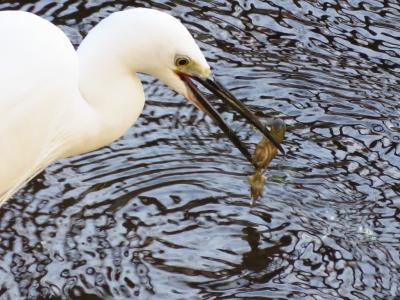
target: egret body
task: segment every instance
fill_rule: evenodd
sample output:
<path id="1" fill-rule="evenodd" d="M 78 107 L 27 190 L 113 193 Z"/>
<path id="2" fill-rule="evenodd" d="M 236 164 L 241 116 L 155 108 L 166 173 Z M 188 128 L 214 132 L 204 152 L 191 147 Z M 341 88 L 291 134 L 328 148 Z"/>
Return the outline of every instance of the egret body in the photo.
<path id="1" fill-rule="evenodd" d="M 91 30 L 76 52 L 64 33 L 51 23 L 33 14 L 19 11 L 0 11 L 0 157 L 1 161 L 0 176 L 0 202 L 4 201 L 27 181 L 55 160 L 93 150 L 108 144 L 121 136 L 135 121 L 142 111 L 145 99 L 141 83 L 135 73 L 141 72 L 153 75 L 187 98 L 191 98 L 190 92 L 175 71 L 180 68 L 175 63 L 179 57 L 190 59 L 188 69 L 182 70 L 200 76 L 208 76 L 210 68 L 200 50 L 186 28 L 175 18 L 165 13 L 149 9 L 138 8 L 115 13 L 106 18 Z"/>

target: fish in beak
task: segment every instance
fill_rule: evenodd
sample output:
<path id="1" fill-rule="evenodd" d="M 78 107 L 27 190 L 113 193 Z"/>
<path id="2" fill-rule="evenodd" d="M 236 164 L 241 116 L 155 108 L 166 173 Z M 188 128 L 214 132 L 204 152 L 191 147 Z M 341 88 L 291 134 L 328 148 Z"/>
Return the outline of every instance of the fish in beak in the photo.
<path id="1" fill-rule="evenodd" d="M 190 100 L 200 109 L 210 116 L 238 149 L 252 165 L 255 165 L 252 156 L 244 143 L 240 141 L 240 140 L 233 130 L 229 127 L 218 112 L 201 92 L 194 83 L 195 80 L 224 102 L 239 113 L 244 118 L 257 129 L 283 154 L 285 153 L 279 142 L 272 136 L 270 132 L 246 106 L 237 99 L 218 82 L 209 78 L 205 79 L 201 77 L 191 75 L 179 72 L 178 75 L 188 88 L 190 92 L 189 100 Z"/>

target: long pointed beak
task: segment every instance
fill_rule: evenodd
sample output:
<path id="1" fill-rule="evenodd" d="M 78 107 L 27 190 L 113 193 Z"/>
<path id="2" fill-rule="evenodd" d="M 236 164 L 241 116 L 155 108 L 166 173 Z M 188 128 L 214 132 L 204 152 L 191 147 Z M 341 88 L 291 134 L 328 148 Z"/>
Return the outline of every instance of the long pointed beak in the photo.
<path id="1" fill-rule="evenodd" d="M 200 83 L 205 87 L 216 95 L 223 101 L 234 109 L 251 124 L 255 127 L 269 140 L 276 146 L 283 155 L 285 152 L 281 145 L 275 139 L 268 130 L 248 108 L 221 85 L 218 81 L 209 79 L 204 79 L 197 77 L 193 78 Z"/>
<path id="2" fill-rule="evenodd" d="M 218 83 L 209 79 L 204 79 L 197 77 L 192 77 L 185 74 L 178 74 L 192 92 L 195 99 L 192 99 L 195 105 L 208 114 L 227 136 L 232 142 L 251 164 L 254 164 L 252 157 L 245 144 L 241 142 L 237 135 L 234 132 L 226 123 L 218 112 L 196 86 L 191 79 L 192 78 L 201 84 L 211 92 L 234 109 L 251 124 L 257 128 L 268 139 L 284 154 L 284 151 L 280 144 L 274 139 L 268 129 L 264 127 L 254 114 L 242 103 Z"/>

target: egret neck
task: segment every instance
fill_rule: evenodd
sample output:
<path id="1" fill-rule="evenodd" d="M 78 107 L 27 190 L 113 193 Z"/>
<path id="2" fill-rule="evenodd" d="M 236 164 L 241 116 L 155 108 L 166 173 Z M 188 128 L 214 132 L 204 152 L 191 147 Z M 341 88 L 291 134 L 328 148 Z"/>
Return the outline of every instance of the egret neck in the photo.
<path id="1" fill-rule="evenodd" d="M 78 50 L 80 69 L 79 88 L 82 96 L 94 111 L 94 116 L 91 126 L 86 126 L 86 132 L 90 143 L 85 146 L 91 149 L 77 149 L 77 152 L 86 152 L 107 145 L 124 134 L 127 129 L 132 125 L 139 116 L 143 109 L 145 98 L 141 82 L 135 73 L 147 71 L 141 62 L 146 59 L 142 57 L 138 50 L 124 48 L 125 43 L 121 42 L 127 38 L 118 34 L 118 30 L 110 31 L 115 25 L 110 23 L 109 17 L 95 27 L 83 41 Z M 138 35 L 135 40 L 141 41 L 140 32 L 134 32 Z M 128 52 L 131 56 L 128 62 L 126 58 Z M 151 45 L 141 45 L 141 47 L 146 46 L 151 49 Z"/>

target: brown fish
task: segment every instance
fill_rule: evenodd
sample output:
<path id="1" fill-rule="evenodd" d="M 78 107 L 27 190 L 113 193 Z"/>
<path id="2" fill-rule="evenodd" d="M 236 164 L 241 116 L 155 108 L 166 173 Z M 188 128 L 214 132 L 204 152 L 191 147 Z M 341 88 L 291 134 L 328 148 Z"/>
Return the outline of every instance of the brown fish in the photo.
<path id="1" fill-rule="evenodd" d="M 274 157 L 277 155 L 277 148 L 270 141 L 265 138 L 263 138 L 256 147 L 255 152 L 253 156 L 253 161 L 256 167 L 256 169 L 260 169 L 265 170 Z M 271 134 L 278 143 L 281 143 L 284 137 L 286 129 L 285 123 L 280 119 L 273 119 L 271 126 Z"/>
<path id="2" fill-rule="evenodd" d="M 253 157 L 253 161 L 256 168 L 254 175 L 248 176 L 248 181 L 250 185 L 251 196 L 255 201 L 262 196 L 263 191 L 266 178 L 262 173 L 264 172 L 270 163 L 277 154 L 277 147 L 267 139 L 263 138 L 257 145 Z M 281 143 L 284 137 L 286 129 L 285 123 L 280 119 L 274 119 L 271 125 L 271 134 L 275 140 L 279 143 Z"/>

